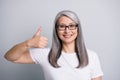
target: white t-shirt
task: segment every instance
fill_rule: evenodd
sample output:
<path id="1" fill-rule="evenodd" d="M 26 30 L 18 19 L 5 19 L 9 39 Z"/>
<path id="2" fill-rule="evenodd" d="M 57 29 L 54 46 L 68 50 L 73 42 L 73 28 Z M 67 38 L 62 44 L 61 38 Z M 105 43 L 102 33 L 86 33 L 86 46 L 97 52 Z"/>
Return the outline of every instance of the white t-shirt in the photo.
<path id="1" fill-rule="evenodd" d="M 48 48 L 43 49 L 35 48 L 34 49 L 30 49 L 30 54 L 33 60 L 36 64 L 40 64 L 43 70 L 45 78 L 45 80 L 92 80 L 90 79 L 95 78 L 103 75 L 103 72 L 102 72 L 100 64 L 99 59 L 96 53 L 92 51 L 88 50 L 86 51 L 88 51 L 89 63 L 86 67 L 82 68 L 76 68 L 78 64 L 78 61 L 75 53 L 69 53 L 69 54 L 62 51 L 62 53 L 58 61 L 58 64 L 62 67 L 58 68 L 55 68 L 51 66 L 48 60 L 48 56 L 50 49 Z"/>

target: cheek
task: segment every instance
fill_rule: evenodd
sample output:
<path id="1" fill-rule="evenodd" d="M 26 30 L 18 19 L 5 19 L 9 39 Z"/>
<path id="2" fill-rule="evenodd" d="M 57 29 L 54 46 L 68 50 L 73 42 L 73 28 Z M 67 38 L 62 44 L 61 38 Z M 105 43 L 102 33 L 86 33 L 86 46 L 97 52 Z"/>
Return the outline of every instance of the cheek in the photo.
<path id="1" fill-rule="evenodd" d="M 78 34 L 77 32 L 75 35 L 74 33 L 74 39 L 76 39 Z"/>
<path id="2" fill-rule="evenodd" d="M 61 38 L 63 34 L 60 32 L 58 32 L 58 37 Z"/>
<path id="3" fill-rule="evenodd" d="M 59 38 L 62 36 L 62 32 L 61 32 L 57 30 L 57 34 Z"/>
<path id="4" fill-rule="evenodd" d="M 74 33 L 73 31 L 73 33 L 76 38 L 78 34 L 77 29 Z"/>

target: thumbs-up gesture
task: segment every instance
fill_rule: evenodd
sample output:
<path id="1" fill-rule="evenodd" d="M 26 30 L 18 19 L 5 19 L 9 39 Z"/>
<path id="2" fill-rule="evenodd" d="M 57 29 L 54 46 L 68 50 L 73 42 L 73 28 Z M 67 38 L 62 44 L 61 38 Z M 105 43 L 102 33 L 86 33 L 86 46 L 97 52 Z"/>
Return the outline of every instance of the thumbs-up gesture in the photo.
<path id="1" fill-rule="evenodd" d="M 48 40 L 46 37 L 42 36 L 41 37 L 42 28 L 39 28 L 38 30 L 31 39 L 28 40 L 28 46 L 31 48 L 43 48 L 47 46 Z"/>

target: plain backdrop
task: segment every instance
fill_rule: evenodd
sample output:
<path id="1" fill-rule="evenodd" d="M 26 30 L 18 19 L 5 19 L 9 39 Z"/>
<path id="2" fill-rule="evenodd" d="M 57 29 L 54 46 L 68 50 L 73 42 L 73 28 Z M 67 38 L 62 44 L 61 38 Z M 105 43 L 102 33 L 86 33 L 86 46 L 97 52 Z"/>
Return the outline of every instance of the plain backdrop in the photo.
<path id="1" fill-rule="evenodd" d="M 84 38 L 87 48 L 94 50 L 98 55 L 100 59 L 101 65 L 104 73 L 103 80 L 120 80 L 120 64 L 119 60 L 120 56 L 120 35 L 119 37 L 120 31 L 120 0 L 0 0 L 0 80 L 44 80 L 43 74 L 41 69 L 39 65 L 25 64 L 15 64 L 8 61 L 4 59 L 4 55 L 12 46 L 16 44 L 24 41 L 31 38 L 40 26 L 42 27 L 42 31 L 41 35 L 45 36 L 49 39 L 49 43 L 47 47 L 51 47 L 52 31 L 53 27 L 54 19 L 57 13 L 62 10 L 71 10 L 75 12 L 79 17 L 81 22 Z"/>

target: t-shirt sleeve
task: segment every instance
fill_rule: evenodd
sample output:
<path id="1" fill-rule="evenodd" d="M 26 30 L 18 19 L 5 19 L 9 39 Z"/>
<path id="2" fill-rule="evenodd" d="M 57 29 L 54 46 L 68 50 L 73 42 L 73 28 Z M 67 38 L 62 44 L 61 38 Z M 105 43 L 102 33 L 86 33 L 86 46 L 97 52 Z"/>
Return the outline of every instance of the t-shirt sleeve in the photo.
<path id="1" fill-rule="evenodd" d="M 91 61 L 92 59 L 91 64 L 91 78 L 96 78 L 100 76 L 103 76 L 103 72 L 101 68 L 100 61 L 98 55 L 94 52 L 92 52 L 93 54 L 91 58 L 92 58 Z"/>
<path id="2" fill-rule="evenodd" d="M 42 49 L 38 48 L 31 48 L 30 50 L 29 48 L 30 55 L 32 59 L 36 64 L 41 64 L 44 60 L 48 60 L 46 59 L 49 52 L 49 49 L 47 48 Z"/>

